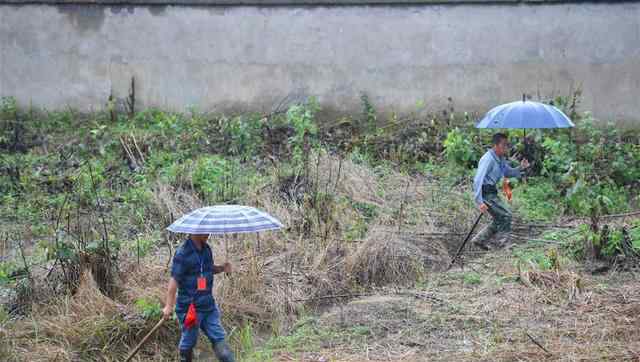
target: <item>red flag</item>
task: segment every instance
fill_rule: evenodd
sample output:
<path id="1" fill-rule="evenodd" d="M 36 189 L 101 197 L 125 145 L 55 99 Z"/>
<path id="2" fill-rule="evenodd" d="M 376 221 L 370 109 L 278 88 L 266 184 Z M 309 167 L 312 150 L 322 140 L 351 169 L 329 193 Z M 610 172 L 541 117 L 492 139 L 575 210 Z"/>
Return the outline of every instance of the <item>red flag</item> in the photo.
<path id="1" fill-rule="evenodd" d="M 184 322 L 184 328 L 189 329 L 197 324 L 197 314 L 195 306 L 193 302 L 189 305 L 188 309 Z"/>

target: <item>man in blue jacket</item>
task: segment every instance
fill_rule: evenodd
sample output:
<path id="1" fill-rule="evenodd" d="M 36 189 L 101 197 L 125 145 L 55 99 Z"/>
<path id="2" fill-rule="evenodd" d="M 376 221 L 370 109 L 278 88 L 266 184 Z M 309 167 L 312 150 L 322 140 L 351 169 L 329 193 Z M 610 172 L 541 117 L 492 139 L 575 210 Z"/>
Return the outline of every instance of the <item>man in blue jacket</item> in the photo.
<path id="1" fill-rule="evenodd" d="M 180 362 L 192 362 L 192 351 L 198 339 L 199 329 L 203 331 L 211 343 L 216 356 L 220 362 L 234 362 L 234 355 L 225 341 L 225 333 L 220 321 L 220 313 L 212 294 L 214 274 L 231 272 L 231 266 L 228 262 L 223 265 L 214 265 L 212 251 L 207 242 L 209 235 L 191 235 L 177 250 L 172 262 L 171 277 L 168 287 L 165 306 L 163 310 L 164 318 L 169 318 L 172 314 L 174 308 L 182 329 L 181 337 L 179 345 Z M 185 319 L 191 302 L 195 305 L 197 316 L 197 321 L 193 327 L 185 326 Z"/>
<path id="2" fill-rule="evenodd" d="M 479 210 L 484 213 L 489 213 L 494 221 L 475 236 L 473 241 L 475 245 L 484 250 L 489 250 L 487 244 L 490 238 L 498 234 L 507 233 L 511 231 L 511 225 L 512 215 L 510 209 L 498 196 L 497 185 L 502 178 L 517 177 L 521 177 L 521 171 L 529 167 L 528 161 L 524 158 L 518 168 L 512 168 L 505 158 L 508 148 L 508 139 L 506 135 L 501 133 L 496 133 L 493 137 L 492 141 L 493 147 L 486 152 L 480 160 L 473 184 L 474 198 L 476 204 Z"/>

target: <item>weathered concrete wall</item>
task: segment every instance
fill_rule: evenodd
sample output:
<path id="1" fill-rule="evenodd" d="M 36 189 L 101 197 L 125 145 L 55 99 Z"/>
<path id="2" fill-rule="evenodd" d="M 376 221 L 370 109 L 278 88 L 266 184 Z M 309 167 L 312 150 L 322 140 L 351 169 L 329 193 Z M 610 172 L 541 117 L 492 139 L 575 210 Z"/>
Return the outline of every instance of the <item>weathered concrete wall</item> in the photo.
<path id="1" fill-rule="evenodd" d="M 85 110 L 103 107 L 111 90 L 119 97 L 126 96 L 132 75 L 136 78 L 136 96 L 139 106 L 157 106 L 180 110 L 193 104 L 203 110 L 249 109 L 269 110 L 287 95 L 316 95 L 325 108 L 341 111 L 360 111 L 359 92 L 367 92 L 375 105 L 400 112 L 413 111 L 420 100 L 433 110 L 443 107 L 452 96 L 457 110 L 484 111 L 492 105 L 521 98 L 522 92 L 545 97 L 568 93 L 580 85 L 584 90 L 582 109 L 591 109 L 599 118 L 640 121 L 640 2 L 607 3 L 408 5 L 384 6 L 282 6 L 262 7 L 240 6 L 113 6 L 70 4 L 64 5 L 5 5 L 0 6 L 0 96 L 15 95 L 19 101 L 53 109 L 69 106 Z"/>

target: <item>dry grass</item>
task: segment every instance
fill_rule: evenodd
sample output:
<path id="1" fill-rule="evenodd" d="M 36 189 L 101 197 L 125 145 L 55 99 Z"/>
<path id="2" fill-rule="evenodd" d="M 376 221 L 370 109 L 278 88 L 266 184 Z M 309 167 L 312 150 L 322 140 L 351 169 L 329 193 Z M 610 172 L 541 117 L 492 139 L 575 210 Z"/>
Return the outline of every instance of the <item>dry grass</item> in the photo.
<path id="1" fill-rule="evenodd" d="M 355 251 L 346 258 L 346 272 L 354 281 L 358 285 L 375 285 L 380 286 L 388 284 L 411 285 L 425 277 L 425 257 L 419 247 L 410 242 L 402 240 L 396 235 L 385 232 L 376 228 L 370 232 L 366 241 L 357 247 Z"/>
<path id="2" fill-rule="evenodd" d="M 286 333 L 306 307 L 337 302 L 330 296 L 347 295 L 385 284 L 409 285 L 423 279 L 426 272 L 448 259 L 447 245 L 440 240 L 457 223 L 435 214 L 425 206 L 428 185 L 424 181 L 386 169 L 382 172 L 332 156 L 314 154 L 311 159 L 302 202 L 283 197 L 278 171 L 273 169 L 272 182 L 251 191 L 243 202 L 255 205 L 278 217 L 289 228 L 280 233 L 271 233 L 210 239 L 218 264 L 227 259 L 234 264 L 235 272 L 232 276 L 217 276 L 214 293 L 223 313 L 223 321 L 233 340 L 237 340 L 237 331 L 248 323 L 263 333 Z M 17 321 L 9 327 L 12 360 L 120 360 L 149 328 L 153 321 L 145 321 L 134 306 L 139 299 L 162 303 L 168 278 L 169 250 L 163 247 L 154 254 L 142 259 L 140 264 L 126 258 L 120 262 L 117 290 L 112 300 L 101 293 L 86 272 L 75 296 L 61 296 L 58 300 L 35 303 L 31 319 Z M 158 182 L 154 187 L 147 229 L 153 231 L 184 213 L 201 206 L 202 202 L 184 181 L 182 189 Z M 172 359 L 178 335 L 175 323 L 168 323 L 140 354 L 144 360 Z M 365 220 L 354 204 L 365 205 L 376 212 Z M 347 237 L 351 229 L 366 224 L 361 238 Z M 455 205 L 459 193 L 448 190 Z M 158 240 L 158 245 L 165 245 L 166 240 Z M 434 198 L 435 188 L 429 195 Z"/>
<path id="3" fill-rule="evenodd" d="M 318 352 L 306 353 L 310 348 L 278 354 L 275 360 L 320 361 L 599 361 L 638 361 L 640 356 L 640 282 L 635 274 L 611 274 L 604 276 L 593 276 L 584 272 L 579 265 L 568 265 L 561 271 L 517 271 L 510 253 L 504 251 L 493 254 L 489 254 L 474 263 L 481 282 L 467 284 L 464 277 L 471 271 L 456 271 L 432 274 L 429 283 L 421 290 L 384 290 L 373 296 L 354 300 L 343 306 L 337 306 L 320 317 L 317 328 L 324 328 L 326 338 L 315 348 L 321 348 Z"/>
<path id="4" fill-rule="evenodd" d="M 638 280 L 623 280 L 602 288 L 603 281 L 569 268 L 550 271 L 516 269 L 511 255 L 504 252 L 465 264 L 477 269 L 479 284 L 465 282 L 465 272 L 440 273 L 473 221 L 474 211 L 468 204 L 463 187 L 444 188 L 425 179 L 404 175 L 388 169 L 376 170 L 331 156 L 312 156 L 307 179 L 302 181 L 303 198 L 296 200 L 283 196 L 281 178 L 274 169 L 270 182 L 251 191 L 242 202 L 255 205 L 279 218 L 288 228 L 281 232 L 210 239 L 217 265 L 228 259 L 235 267 L 233 276 L 217 275 L 214 294 L 223 312 L 223 323 L 240 353 L 239 332 L 249 322 L 257 333 L 286 335 L 311 307 L 331 308 L 320 320 L 317 327 L 333 331 L 328 342 L 314 347 L 319 350 L 311 353 L 302 346 L 299 354 L 279 353 L 282 360 L 320 360 L 325 357 L 335 361 L 394 360 L 400 361 L 451 360 L 487 361 L 546 360 L 620 360 L 640 351 L 638 329 Z M 164 240 L 157 240 L 163 246 L 137 264 L 128 258 L 121 262 L 117 293 L 112 300 L 101 293 L 88 273 L 83 275 L 77 294 L 34 304 L 31 317 L 0 327 L 0 333 L 9 336 L 0 343 L 0 356 L 6 353 L 11 361 L 78 360 L 119 361 L 154 323 L 143 319 L 134 306 L 139 299 L 162 302 L 168 278 L 169 251 Z M 170 215 L 176 217 L 203 204 L 192 190 L 156 184 L 150 207 L 153 212 L 147 226 L 152 231 L 170 222 Z M 139 360 L 173 360 L 179 332 L 176 323 L 168 323 L 140 354 Z M 404 293 L 380 290 L 380 286 L 406 287 Z M 550 352 L 550 356 L 526 336 L 528 332 Z M 380 293 L 360 300 L 353 295 Z M 208 344 L 200 344 L 201 352 L 209 349 Z"/>
<path id="5" fill-rule="evenodd" d="M 153 321 L 147 321 L 128 307 L 115 301 L 101 293 L 90 273 L 86 271 L 82 275 L 80 284 L 75 295 L 58 299 L 47 304 L 35 304 L 32 318 L 16 321 L 11 327 L 11 346 L 12 352 L 8 360 L 13 361 L 78 361 L 105 361 L 122 360 L 130 348 L 142 334 L 148 330 Z M 175 329 L 167 325 L 155 339 L 167 341 L 175 340 Z M 141 354 L 148 357 L 170 355 L 171 346 L 167 346 L 162 350 L 147 349 Z M 156 348 L 163 345 L 155 344 Z"/>

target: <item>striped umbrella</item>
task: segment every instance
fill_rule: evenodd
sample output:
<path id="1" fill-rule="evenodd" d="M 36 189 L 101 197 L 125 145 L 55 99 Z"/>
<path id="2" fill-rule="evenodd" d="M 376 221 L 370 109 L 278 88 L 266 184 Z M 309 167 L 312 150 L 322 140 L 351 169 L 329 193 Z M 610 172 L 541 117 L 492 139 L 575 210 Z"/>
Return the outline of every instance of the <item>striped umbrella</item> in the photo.
<path id="1" fill-rule="evenodd" d="M 183 216 L 167 227 L 168 230 L 176 233 L 199 234 L 215 234 L 250 233 L 271 230 L 276 230 L 283 227 L 282 223 L 268 214 L 253 207 L 238 205 L 219 205 L 215 206 L 201 208 Z"/>

